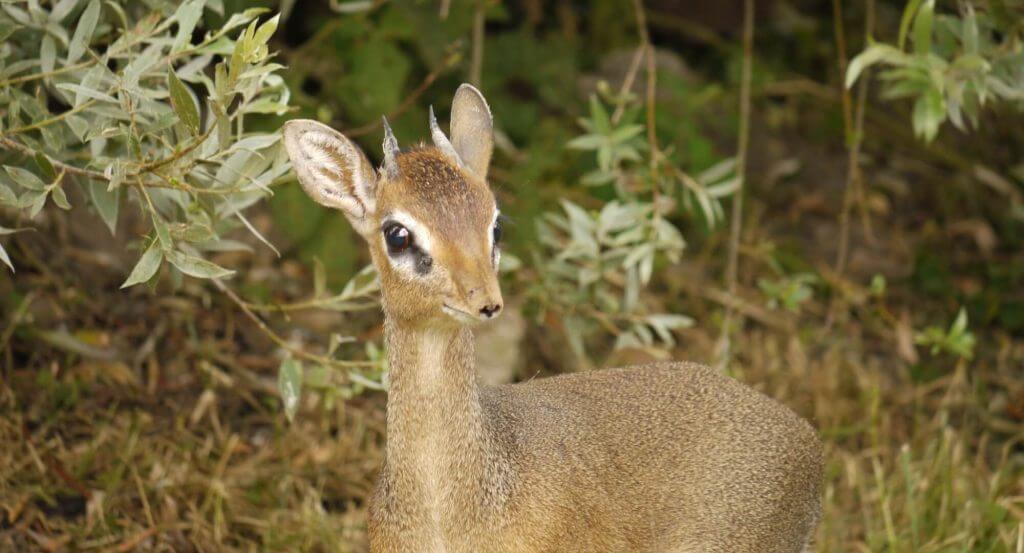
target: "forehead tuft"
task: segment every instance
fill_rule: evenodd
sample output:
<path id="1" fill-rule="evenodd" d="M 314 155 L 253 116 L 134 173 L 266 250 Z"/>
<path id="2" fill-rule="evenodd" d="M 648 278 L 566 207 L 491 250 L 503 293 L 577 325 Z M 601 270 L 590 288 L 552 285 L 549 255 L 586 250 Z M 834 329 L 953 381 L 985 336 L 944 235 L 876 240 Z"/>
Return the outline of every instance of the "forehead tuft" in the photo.
<path id="1" fill-rule="evenodd" d="M 382 191 L 386 203 L 405 210 L 418 219 L 443 232 L 457 232 L 477 228 L 489 228 L 494 210 L 494 199 L 486 184 L 476 178 L 469 176 L 432 146 L 401 153 L 397 158 L 400 178 L 387 183 Z"/>

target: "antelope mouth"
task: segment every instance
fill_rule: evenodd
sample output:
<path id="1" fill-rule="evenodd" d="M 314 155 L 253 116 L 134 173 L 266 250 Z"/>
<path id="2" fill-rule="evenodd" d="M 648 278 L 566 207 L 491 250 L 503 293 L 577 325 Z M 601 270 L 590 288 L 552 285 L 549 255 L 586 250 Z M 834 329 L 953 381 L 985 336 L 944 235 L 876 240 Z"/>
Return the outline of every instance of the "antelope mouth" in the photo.
<path id="1" fill-rule="evenodd" d="M 442 311 L 454 319 L 464 324 L 472 324 L 481 322 L 479 318 L 464 310 L 452 306 L 447 303 L 442 303 Z"/>

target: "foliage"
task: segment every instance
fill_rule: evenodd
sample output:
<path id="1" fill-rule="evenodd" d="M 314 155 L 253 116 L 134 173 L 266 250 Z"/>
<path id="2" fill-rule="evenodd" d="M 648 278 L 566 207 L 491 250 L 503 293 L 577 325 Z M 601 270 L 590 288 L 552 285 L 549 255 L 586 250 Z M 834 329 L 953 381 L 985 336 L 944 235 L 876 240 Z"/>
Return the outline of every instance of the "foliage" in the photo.
<path id="1" fill-rule="evenodd" d="M 616 336 L 614 348 L 674 346 L 673 330 L 693 325 L 690 316 L 651 312 L 641 300 L 641 293 L 651 280 L 657 258 L 677 263 L 686 244 L 680 231 L 668 218 L 678 205 L 712 224 L 722 218 L 720 199 L 735 190 L 738 178 L 730 176 L 734 167 L 731 159 L 721 162 L 694 179 L 673 164 L 667 154 L 653 150 L 643 137 L 646 127 L 636 122 L 643 108 L 632 95 L 613 95 L 605 83 L 598 89 L 615 110 L 611 114 L 597 94 L 589 99 L 590 114 L 578 120 L 585 133 L 567 142 L 569 148 L 593 152 L 596 167 L 580 178 L 586 187 L 610 187 L 616 199 L 607 202 L 599 211 L 588 211 L 570 200 L 561 200 L 563 213 L 546 213 L 538 222 L 537 235 L 541 249 L 535 256 L 536 270 L 542 277 L 530 291 L 542 315 L 550 310 L 562 313 L 563 327 L 576 356 L 586 359 L 586 341 L 599 329 Z"/>
<path id="2" fill-rule="evenodd" d="M 776 308 L 780 306 L 793 313 L 798 313 L 801 305 L 809 300 L 813 295 L 812 286 L 818 282 L 819 278 L 811 273 L 799 273 L 792 275 L 784 276 L 776 279 L 760 278 L 757 282 L 758 286 L 768 299 L 767 303 L 770 308 Z"/>
<path id="3" fill-rule="evenodd" d="M 944 132 L 939 145 L 904 139 L 866 93 L 862 134 L 853 138 L 837 130 L 844 114 L 832 86 L 840 35 L 855 45 L 867 3 L 776 2 L 773 17 L 755 18 L 752 118 L 736 295 L 720 289 L 724 233 L 717 231 L 738 177 L 733 157 L 742 51 L 728 19 L 700 22 L 701 3 L 385 2 L 280 2 L 280 27 L 241 74 L 267 70 L 253 99 L 237 91 L 227 106 L 228 144 L 209 155 L 182 151 L 218 123 L 209 86 L 255 21 L 252 39 L 273 14 L 243 11 L 262 2 L 207 0 L 190 34 L 182 32 L 181 3 L 165 1 L 0 0 L 0 166 L 0 262 L 18 270 L 0 285 L 0 551 L 83 549 L 366 551 L 365 508 L 383 452 L 387 366 L 380 342 L 379 286 L 362 245 L 342 216 L 313 204 L 292 181 L 277 142 L 250 149 L 264 168 L 226 184 L 214 180 L 241 141 L 272 136 L 285 117 L 316 118 L 354 137 L 373 161 L 380 161 L 379 117 L 386 113 L 404 146 L 425 137 L 426 110 L 432 104 L 443 122 L 454 89 L 473 72 L 473 52 L 482 52 L 479 83 L 496 117 L 497 140 L 490 181 L 508 221 L 501 266 L 510 313 L 482 331 L 506 332 L 521 299 L 535 319 L 509 346 L 522 356 L 516 376 L 525 379 L 572 369 L 559 345 L 567 343 L 590 364 L 630 363 L 660 356 L 714 362 L 723 308 L 733 307 L 730 375 L 781 401 L 812 422 L 825 443 L 827 468 L 816 551 L 1016 551 L 1021 541 L 1023 459 L 1020 454 L 1024 312 L 1020 220 L 1002 219 L 1007 197 L 1019 204 L 1019 118 L 985 116 L 987 110 L 1012 110 L 1019 102 L 1020 8 L 1004 0 L 954 5 L 911 0 L 903 13 L 879 3 L 874 26 L 893 49 L 853 62 L 851 85 L 870 67 L 883 75 L 882 91 L 918 103 L 918 135 L 950 121 L 985 131 L 970 137 Z M 654 105 L 618 88 L 632 69 L 640 91 L 647 76 L 632 8 L 643 6 L 658 55 Z M 163 247 L 162 234 L 176 251 L 236 270 L 230 281 L 184 279 Z M 80 226 L 104 219 L 139 250 L 124 264 L 118 240 L 84 253 Z M 834 271 L 835 233 L 844 203 L 850 207 L 849 263 Z M 282 171 L 238 211 L 230 213 L 240 189 L 273 168 Z M 125 71 L 153 47 L 160 58 L 132 87 L 124 83 Z M 80 116 L 105 142 L 98 153 L 74 132 Z M 236 113 L 264 97 L 288 113 Z M 967 54 L 971 16 L 977 26 L 979 70 Z M 281 256 L 262 246 L 247 225 L 267 234 Z M 860 158 L 846 158 L 843 140 L 858 141 Z M 108 193 L 117 159 L 127 177 Z M 204 42 L 242 15 L 247 18 L 205 47 Z M 951 325 L 933 316 L 963 305 Z M 103 87 L 85 82 L 92 67 L 100 67 Z M 35 26 L 19 24 L 7 8 L 24 11 Z M 929 54 L 916 52 L 917 39 L 930 34 Z M 207 224 L 217 238 L 190 242 Z M 124 120 L 124 97 L 142 118 Z M 478 13 L 486 20 L 479 38 L 472 31 Z M 168 165 L 145 171 L 144 163 L 163 159 Z M 174 167 L 176 184 L 159 178 Z M 962 186 L 976 177 L 989 188 Z M 919 349 L 940 357 L 919 361 Z M 126 292 L 117 285 L 147 282 Z"/>
<path id="4" fill-rule="evenodd" d="M 909 0 L 903 14 L 897 44 L 873 43 L 850 62 L 846 77 L 846 86 L 850 87 L 861 75 L 864 70 L 874 65 L 888 67 L 879 75 L 884 84 L 883 96 L 889 99 L 910 98 L 914 100 L 912 120 L 915 133 L 926 141 L 933 140 L 944 122 L 949 119 L 958 129 L 965 130 L 968 123 L 977 127 L 979 110 L 991 101 L 1001 101 L 1021 107 L 1024 97 L 1024 29 L 1015 17 L 1009 17 L 1000 10 L 1001 3 L 991 3 L 988 10 L 976 9 L 972 3 L 964 3 L 961 15 L 935 14 L 935 0 Z"/>
<path id="5" fill-rule="evenodd" d="M 973 357 L 976 340 L 974 334 L 967 329 L 968 320 L 966 310 L 962 307 L 948 330 L 944 330 L 937 326 L 930 326 L 915 336 L 915 343 L 929 348 L 932 355 L 943 353 L 968 360 Z"/>
<path id="6" fill-rule="evenodd" d="M 259 21 L 265 10 L 251 9 L 232 15 L 194 41 L 195 31 L 222 17 L 223 7 L 219 1 L 190 0 L 173 9 L 165 7 L 152 12 L 143 4 L 64 0 L 47 10 L 33 1 L 24 6 L 5 3 L 0 11 L 0 34 L 6 39 L 0 53 L 0 110 L 4 113 L 2 147 L 35 160 L 31 171 L 24 162 L 6 166 L 0 181 L 0 205 L 16 208 L 33 219 L 49 201 L 62 209 L 70 209 L 67 187 L 77 187 L 114 234 L 118 225 L 122 204 L 131 205 L 149 219 L 151 231 L 141 241 L 142 256 L 122 286 L 151 281 L 165 259 L 177 273 L 200 278 L 223 278 L 234 273 L 204 258 L 204 254 L 248 247 L 223 235 L 242 226 L 260 237 L 242 212 L 270 193 L 270 186 L 290 169 L 276 133 L 251 132 L 245 118 L 285 113 L 290 95 L 269 52 L 268 42 L 278 26 L 278 16 Z"/>

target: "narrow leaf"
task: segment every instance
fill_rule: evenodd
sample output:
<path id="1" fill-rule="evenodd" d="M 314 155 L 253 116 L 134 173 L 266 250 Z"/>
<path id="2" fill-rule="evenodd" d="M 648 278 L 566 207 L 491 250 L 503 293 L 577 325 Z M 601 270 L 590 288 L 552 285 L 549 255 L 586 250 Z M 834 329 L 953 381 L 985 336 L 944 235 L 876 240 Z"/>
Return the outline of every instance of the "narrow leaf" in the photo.
<path id="1" fill-rule="evenodd" d="M 42 39 L 39 52 L 40 60 L 40 66 L 43 72 L 46 73 L 52 72 L 55 66 L 56 60 L 56 43 L 52 35 L 47 34 Z"/>
<path id="2" fill-rule="evenodd" d="M 278 389 L 281 396 L 286 416 L 291 423 L 297 411 L 301 395 L 301 391 L 303 375 L 303 368 L 300 362 L 291 357 L 288 357 L 284 359 L 279 368 L 278 381 Z"/>
<path id="3" fill-rule="evenodd" d="M 204 278 L 217 279 L 233 275 L 234 271 L 226 269 L 204 259 L 172 250 L 167 253 L 167 259 L 170 262 L 183 273 L 198 278 Z"/>
<path id="4" fill-rule="evenodd" d="M 69 44 L 67 64 L 73 64 L 83 55 L 91 39 L 96 27 L 100 13 L 101 5 L 99 0 L 91 0 L 79 19 L 75 28 L 74 33 Z"/>
<path id="5" fill-rule="evenodd" d="M 10 177 L 21 186 L 30 190 L 44 190 L 46 185 L 38 176 L 31 172 L 22 168 L 11 166 L 5 166 L 4 168 Z"/>
<path id="6" fill-rule="evenodd" d="M 934 14 L 934 0 L 927 0 L 921 7 L 914 21 L 913 36 L 913 44 L 915 53 L 921 55 L 930 53 L 932 41 L 932 33 Z"/>
<path id="7" fill-rule="evenodd" d="M 12 263 L 9 257 L 2 244 L 0 244 L 0 260 L 10 269 L 12 273 L 16 272 Z"/>
<path id="8" fill-rule="evenodd" d="M 160 267 L 164 255 L 155 240 L 142 256 L 135 266 L 127 279 L 121 286 L 122 289 L 141 283 L 149 281 Z"/>
<path id="9" fill-rule="evenodd" d="M 120 201 L 121 189 L 117 188 L 110 190 L 105 183 L 90 181 L 89 186 L 91 200 L 101 218 L 107 226 L 113 236 L 115 233 L 118 217 Z"/>
<path id="10" fill-rule="evenodd" d="M 168 83 L 171 103 L 174 110 L 183 124 L 188 128 L 192 135 L 197 135 L 199 127 L 199 117 L 197 109 L 191 95 L 186 87 L 172 70 L 168 70 Z"/>
<path id="11" fill-rule="evenodd" d="M 898 36 L 898 47 L 901 51 L 905 49 L 905 44 L 908 31 L 921 2 L 921 0 L 910 0 L 907 4 L 902 15 Z"/>

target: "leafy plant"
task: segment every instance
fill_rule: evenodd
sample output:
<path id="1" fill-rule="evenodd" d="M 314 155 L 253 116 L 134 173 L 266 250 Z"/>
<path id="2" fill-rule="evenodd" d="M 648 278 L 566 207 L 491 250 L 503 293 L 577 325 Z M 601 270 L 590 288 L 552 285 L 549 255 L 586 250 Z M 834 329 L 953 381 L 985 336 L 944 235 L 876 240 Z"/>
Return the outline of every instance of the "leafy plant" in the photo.
<path id="1" fill-rule="evenodd" d="M 915 343 L 928 347 L 932 355 L 943 353 L 965 359 L 972 359 L 977 338 L 967 329 L 968 321 L 966 310 L 962 308 L 947 331 L 938 326 L 930 326 L 915 336 Z"/>
<path id="2" fill-rule="evenodd" d="M 935 13 L 934 0 L 911 0 L 907 4 L 902 17 L 897 44 L 873 43 L 851 61 L 846 76 L 846 86 L 850 88 L 868 66 L 882 65 L 887 68 L 879 75 L 884 84 L 883 96 L 890 99 L 913 98 L 912 122 L 915 134 L 927 141 L 933 140 L 942 124 L 948 120 L 961 130 L 967 129 L 967 122 L 976 127 L 980 109 L 989 101 L 1009 102 L 1019 106 L 1024 97 L 1024 28 L 1012 17 L 1000 17 L 995 2 L 988 10 L 977 9 L 970 3 L 964 3 L 960 16 Z"/>
<path id="3" fill-rule="evenodd" d="M 578 356 L 585 356 L 585 340 L 595 324 L 617 335 L 616 347 L 631 345 L 653 345 L 657 342 L 674 343 L 669 330 L 689 325 L 692 321 L 682 316 L 648 314 L 640 301 L 640 291 L 650 282 L 656 257 L 663 256 L 671 262 L 678 262 L 685 244 L 679 230 L 664 218 L 653 216 L 653 207 L 650 203 L 610 201 L 598 212 L 589 212 L 567 200 L 562 200 L 563 213 L 546 213 L 538 223 L 538 235 L 544 251 L 552 253 L 536 260 L 542 277 L 530 291 L 543 312 L 552 309 L 560 313 L 571 345 Z"/>
<path id="4" fill-rule="evenodd" d="M 801 305 L 813 297 L 813 286 L 819 282 L 817 275 L 810 273 L 798 273 L 791 275 L 784 276 L 774 279 L 760 278 L 757 282 L 758 286 L 768 299 L 767 303 L 770 308 L 774 309 L 780 306 L 793 313 L 799 313 Z"/>
<path id="5" fill-rule="evenodd" d="M 740 179 L 735 173 L 735 160 L 730 158 L 720 161 L 694 178 L 673 163 L 671 150 L 651 153 L 649 146 L 642 137 L 646 126 L 636 123 L 642 108 L 631 95 L 616 96 L 609 93 L 606 86 L 602 86 L 603 95 L 611 104 L 614 109 L 612 116 L 598 95 L 590 98 L 590 116 L 578 120 L 585 133 L 568 142 L 568 148 L 594 152 L 597 167 L 583 176 L 582 183 L 591 187 L 611 185 L 619 198 L 625 200 L 643 198 L 659 200 L 658 211 L 663 214 L 670 212 L 680 202 L 685 212 L 699 215 L 712 227 L 725 218 L 720 201 L 736 191 Z"/>
<path id="6" fill-rule="evenodd" d="M 686 242 L 669 217 L 681 206 L 687 213 L 696 214 L 712 225 L 724 217 L 719 200 L 737 189 L 733 160 L 720 162 L 694 179 L 671 162 L 671 152 L 654 151 L 643 137 L 645 126 L 636 122 L 642 108 L 631 95 L 612 95 L 604 84 L 590 101 L 589 116 L 579 119 L 584 133 L 568 142 L 567 147 L 593 153 L 596 167 L 581 177 L 587 187 L 610 187 L 616 196 L 598 211 L 588 211 L 570 200 L 562 200 L 562 213 L 546 213 L 537 224 L 541 249 L 534 260 L 542 279 L 531 287 L 531 295 L 542 314 L 557 311 L 575 354 L 585 359 L 587 338 L 600 330 L 616 336 L 614 348 L 674 346 L 673 330 L 692 325 L 692 319 L 681 314 L 651 313 L 641 300 L 641 291 L 649 284 L 657 258 L 662 258 L 673 264 L 679 260 Z"/>
<path id="7" fill-rule="evenodd" d="M 20 155 L 20 165 L 7 165 L 0 177 L 0 204 L 34 218 L 50 201 L 60 209 L 71 209 L 68 188 L 76 186 L 114 234 L 123 204 L 132 205 L 150 222 L 150 232 L 139 241 L 143 254 L 122 286 L 130 286 L 151 280 L 166 259 L 176 272 L 199 278 L 222 278 L 234 273 L 204 258 L 205 253 L 248 248 L 244 244 L 222 237 L 231 230 L 244 227 L 272 248 L 243 215 L 244 210 L 270 193 L 271 185 L 290 168 L 276 133 L 251 132 L 246 125 L 246 117 L 286 113 L 289 94 L 266 44 L 277 28 L 278 18 L 259 19 L 267 10 L 251 9 L 229 16 L 223 24 L 194 40 L 196 29 L 224 15 L 221 1 L 192 0 L 152 11 L 144 4 L 73 0 L 61 0 L 48 9 L 33 1 L 23 5 L 4 3 L 0 10 L 0 114 L 0 147 Z M 0 256 L 9 265 L 5 251 Z"/>

